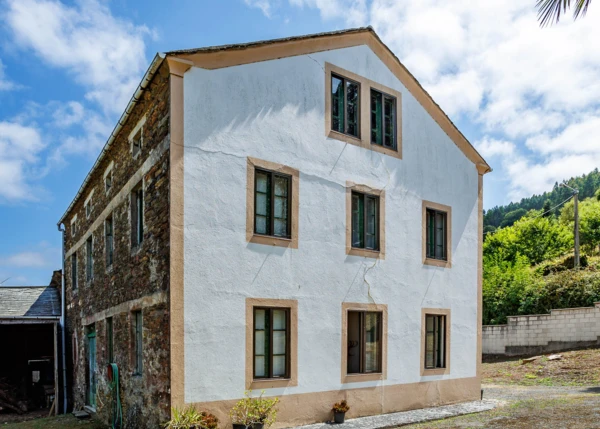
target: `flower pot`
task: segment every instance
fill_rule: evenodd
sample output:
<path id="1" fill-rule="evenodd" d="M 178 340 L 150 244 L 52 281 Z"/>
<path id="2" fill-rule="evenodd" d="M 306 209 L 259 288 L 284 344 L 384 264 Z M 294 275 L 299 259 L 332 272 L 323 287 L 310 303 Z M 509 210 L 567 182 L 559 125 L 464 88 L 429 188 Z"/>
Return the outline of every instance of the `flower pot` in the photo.
<path id="1" fill-rule="evenodd" d="M 244 424 L 238 424 L 234 423 L 233 425 L 233 429 L 248 429 L 252 427 Z"/>
<path id="2" fill-rule="evenodd" d="M 344 423 L 345 419 L 345 412 L 334 412 L 334 422 L 338 424 Z"/>
<path id="3" fill-rule="evenodd" d="M 264 423 L 255 423 L 252 425 L 252 429 L 263 429 L 264 427 Z"/>

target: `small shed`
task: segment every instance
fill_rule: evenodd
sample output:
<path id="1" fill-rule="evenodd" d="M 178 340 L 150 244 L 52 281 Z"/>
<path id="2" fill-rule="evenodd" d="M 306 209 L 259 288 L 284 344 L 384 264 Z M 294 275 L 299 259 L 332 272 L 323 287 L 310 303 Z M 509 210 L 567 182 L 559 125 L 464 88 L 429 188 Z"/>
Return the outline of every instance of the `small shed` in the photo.
<path id="1" fill-rule="evenodd" d="M 14 412 L 21 413 L 32 410 L 51 407 L 58 391 L 58 368 L 59 362 L 58 333 L 61 311 L 59 289 L 54 281 L 48 286 L 0 287 L 0 348 L 4 352 L 0 354 L 0 412 Z"/>

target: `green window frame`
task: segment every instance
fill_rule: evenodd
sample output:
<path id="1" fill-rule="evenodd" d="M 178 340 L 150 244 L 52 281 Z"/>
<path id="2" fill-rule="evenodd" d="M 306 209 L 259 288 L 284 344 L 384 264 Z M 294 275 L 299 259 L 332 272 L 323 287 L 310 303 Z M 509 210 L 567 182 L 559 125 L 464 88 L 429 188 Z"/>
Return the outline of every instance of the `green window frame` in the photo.
<path id="1" fill-rule="evenodd" d="M 292 193 L 292 177 L 287 175 L 263 169 L 255 168 L 254 197 L 254 230 L 255 234 L 285 238 L 291 238 L 291 215 Z"/>
<path id="2" fill-rule="evenodd" d="M 373 195 L 352 191 L 352 232 L 351 239 L 352 247 L 371 250 L 379 250 L 379 215 L 380 210 L 379 197 Z"/>
<path id="3" fill-rule="evenodd" d="M 355 311 L 349 311 L 347 321 L 348 342 L 347 349 L 347 374 L 358 374 L 381 373 L 382 371 L 383 317 L 382 312 Z"/>
<path id="4" fill-rule="evenodd" d="M 331 124 L 332 130 L 345 134 L 360 138 L 360 83 L 333 73 L 331 75 Z"/>
<path id="5" fill-rule="evenodd" d="M 290 379 L 290 309 L 279 307 L 253 307 L 254 332 L 253 343 L 253 375 L 254 379 Z"/>
<path id="6" fill-rule="evenodd" d="M 447 261 L 447 223 L 448 213 L 443 211 L 427 208 L 426 211 L 426 257 L 432 259 Z"/>
<path id="7" fill-rule="evenodd" d="M 114 237 L 113 230 L 114 228 L 112 215 L 106 219 L 105 224 L 105 235 L 106 257 L 106 266 L 111 267 L 113 263 L 114 259 Z"/>
<path id="8" fill-rule="evenodd" d="M 371 143 L 390 149 L 397 150 L 397 122 L 396 118 L 397 112 L 397 106 L 396 98 L 380 91 L 371 88 Z"/>
<path id="9" fill-rule="evenodd" d="M 435 315 L 427 314 L 425 318 L 426 323 L 425 354 L 425 369 L 431 369 L 446 368 L 446 350 L 447 346 L 446 339 L 446 315 Z"/>

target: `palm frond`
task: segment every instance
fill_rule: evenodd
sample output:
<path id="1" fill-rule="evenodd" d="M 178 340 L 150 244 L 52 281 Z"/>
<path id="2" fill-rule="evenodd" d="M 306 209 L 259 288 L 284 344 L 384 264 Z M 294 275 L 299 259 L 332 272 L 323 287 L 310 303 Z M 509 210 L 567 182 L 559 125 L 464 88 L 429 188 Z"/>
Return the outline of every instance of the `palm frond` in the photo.
<path id="1" fill-rule="evenodd" d="M 556 23 L 558 23 L 562 15 L 566 13 L 567 9 L 571 9 L 571 0 L 537 0 L 536 7 L 538 11 L 538 19 L 542 27 Z M 573 13 L 574 19 L 585 15 L 591 3 L 591 0 L 574 0 L 574 8 Z"/>

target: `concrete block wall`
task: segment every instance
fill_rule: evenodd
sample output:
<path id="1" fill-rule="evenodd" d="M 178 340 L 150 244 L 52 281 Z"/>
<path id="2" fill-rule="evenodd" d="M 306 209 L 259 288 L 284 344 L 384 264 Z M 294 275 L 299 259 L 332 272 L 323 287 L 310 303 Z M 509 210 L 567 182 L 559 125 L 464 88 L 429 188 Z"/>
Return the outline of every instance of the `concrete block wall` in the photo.
<path id="1" fill-rule="evenodd" d="M 581 347 L 600 346 L 600 302 L 593 307 L 551 310 L 550 314 L 518 316 L 509 316 L 507 325 L 494 325 L 484 326 L 482 334 L 483 354 L 517 355 L 524 354 L 552 352 Z"/>

